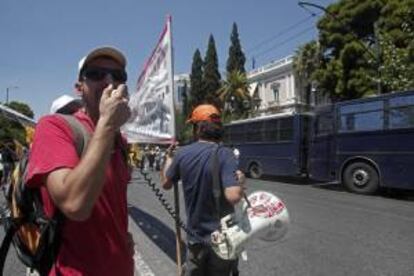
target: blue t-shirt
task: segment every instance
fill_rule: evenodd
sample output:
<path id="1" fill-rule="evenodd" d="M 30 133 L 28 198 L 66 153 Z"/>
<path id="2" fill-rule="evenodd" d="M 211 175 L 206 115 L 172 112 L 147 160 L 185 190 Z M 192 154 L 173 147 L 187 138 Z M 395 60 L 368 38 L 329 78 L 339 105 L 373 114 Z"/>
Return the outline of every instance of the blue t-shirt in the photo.
<path id="1" fill-rule="evenodd" d="M 212 169 L 211 162 L 213 154 L 217 147 L 217 143 L 201 142 L 196 142 L 192 144 L 181 148 L 177 152 L 170 167 L 167 172 L 167 177 L 176 182 L 181 179 L 186 207 L 187 223 L 188 228 L 204 239 L 209 239 L 212 232 L 218 229 L 219 223 L 216 207 L 213 194 L 212 173 Z M 218 153 L 220 181 L 223 189 L 233 186 L 239 186 L 236 175 L 237 163 L 234 154 L 229 148 L 224 147 L 220 147 Z M 198 242 L 198 240 L 188 235 L 189 242 Z M 226 207 L 221 204 L 221 211 Z"/>

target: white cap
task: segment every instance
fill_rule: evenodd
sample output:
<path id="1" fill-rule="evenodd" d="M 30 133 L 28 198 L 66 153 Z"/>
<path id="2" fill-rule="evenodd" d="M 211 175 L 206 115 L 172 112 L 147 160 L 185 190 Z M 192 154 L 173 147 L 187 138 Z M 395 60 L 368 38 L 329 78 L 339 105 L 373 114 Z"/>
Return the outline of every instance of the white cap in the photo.
<path id="1" fill-rule="evenodd" d="M 121 66 L 125 68 L 127 63 L 126 60 L 125 56 L 123 55 L 121 51 L 113 47 L 108 46 L 104 46 L 95 49 L 91 51 L 79 61 L 78 68 L 78 78 L 80 78 L 80 75 L 82 70 L 88 62 L 98 57 L 102 57 L 104 56 L 109 57 L 113 59 L 118 62 Z"/>
<path id="2" fill-rule="evenodd" d="M 51 114 L 59 113 L 70 105 L 72 105 L 79 108 L 83 105 L 82 104 L 81 100 L 68 95 L 63 95 L 54 100 L 51 106 L 50 111 Z"/>

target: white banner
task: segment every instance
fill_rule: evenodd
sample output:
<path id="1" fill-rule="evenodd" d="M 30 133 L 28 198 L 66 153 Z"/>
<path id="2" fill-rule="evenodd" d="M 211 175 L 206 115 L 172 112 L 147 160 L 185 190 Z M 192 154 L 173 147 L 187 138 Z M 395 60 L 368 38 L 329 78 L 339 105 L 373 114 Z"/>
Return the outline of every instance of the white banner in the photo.
<path id="1" fill-rule="evenodd" d="M 171 28 L 171 16 L 168 19 L 158 43 L 151 56 L 146 63 L 143 71 L 138 79 L 136 92 L 130 96 L 130 100 L 129 105 L 132 111 L 131 117 L 128 121 L 122 128 L 122 132 L 126 136 L 129 143 L 172 143 L 175 139 L 175 125 L 174 102 L 173 70 Z"/>

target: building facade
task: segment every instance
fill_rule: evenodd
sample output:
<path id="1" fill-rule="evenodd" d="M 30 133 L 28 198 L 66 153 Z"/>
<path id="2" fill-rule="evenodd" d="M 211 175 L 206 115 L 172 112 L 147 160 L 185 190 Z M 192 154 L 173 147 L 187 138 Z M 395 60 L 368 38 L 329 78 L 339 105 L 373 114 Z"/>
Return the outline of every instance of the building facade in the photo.
<path id="1" fill-rule="evenodd" d="M 263 66 L 253 70 L 247 73 L 248 81 L 250 85 L 250 94 L 254 107 L 256 116 L 278 113 L 296 113 L 311 110 L 318 101 L 316 97 L 316 90 L 312 89 L 311 94 L 307 96 L 303 88 L 301 88 L 295 77 L 293 69 L 293 56 L 288 56 L 282 59 L 273 61 Z"/>
<path id="2" fill-rule="evenodd" d="M 178 75 L 174 75 L 174 100 L 176 109 L 180 112 L 184 111 L 183 110 L 184 95 L 187 95 L 187 99 L 188 99 L 190 91 L 190 78 L 189 74 L 176 74 Z"/>

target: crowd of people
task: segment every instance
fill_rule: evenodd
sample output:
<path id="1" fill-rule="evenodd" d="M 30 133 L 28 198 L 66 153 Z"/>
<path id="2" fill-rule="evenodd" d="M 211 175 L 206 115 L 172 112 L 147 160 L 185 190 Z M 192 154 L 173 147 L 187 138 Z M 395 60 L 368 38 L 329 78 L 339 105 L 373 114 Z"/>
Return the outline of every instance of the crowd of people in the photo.
<path id="1" fill-rule="evenodd" d="M 181 179 L 183 187 L 188 226 L 199 238 L 189 236 L 187 241 L 188 251 L 184 275 L 238 275 L 237 261 L 225 261 L 217 257 L 210 248 L 204 246 L 200 239 L 206 240 L 219 225 L 218 210 L 214 205 L 211 184 L 214 173 L 208 163 L 217 151 L 219 160 L 218 172 L 223 191 L 222 200 L 224 213 L 232 212 L 234 205 L 242 199 L 244 191 L 244 177 L 237 167 L 237 162 L 233 150 L 222 145 L 223 129 L 218 108 L 207 104 L 196 107 L 187 123 L 192 125 L 195 143 L 179 148 L 175 155 L 171 154 L 173 145 L 168 150 L 165 146 L 136 144 L 128 146 L 119 129 L 128 120 L 130 113 L 126 70 L 127 61 L 122 52 L 112 47 L 100 47 L 91 51 L 79 61 L 75 85 L 78 98 L 65 95 L 56 100 L 51 107 L 51 114 L 42 117 L 37 124 L 30 150 L 26 186 L 40 189 L 45 211 L 50 218 L 57 213 L 63 214 L 65 221 L 59 234 L 60 244 L 57 256 L 49 275 L 134 275 L 133 255 L 134 251 L 134 242 L 128 230 L 127 185 L 130 180 L 130 164 L 138 168 L 161 172 L 162 186 L 168 190 Z M 89 139 L 81 155 L 77 154 L 75 136 L 59 114 L 70 114 L 81 124 Z M 7 181 L 16 161 L 10 147 L 3 145 L 1 153 L 3 172 L 2 182 Z"/>
<path id="2" fill-rule="evenodd" d="M 166 153 L 166 149 L 161 145 L 143 145 L 133 144 L 129 146 L 129 163 L 134 167 L 145 170 L 156 171 L 160 171 Z"/>

